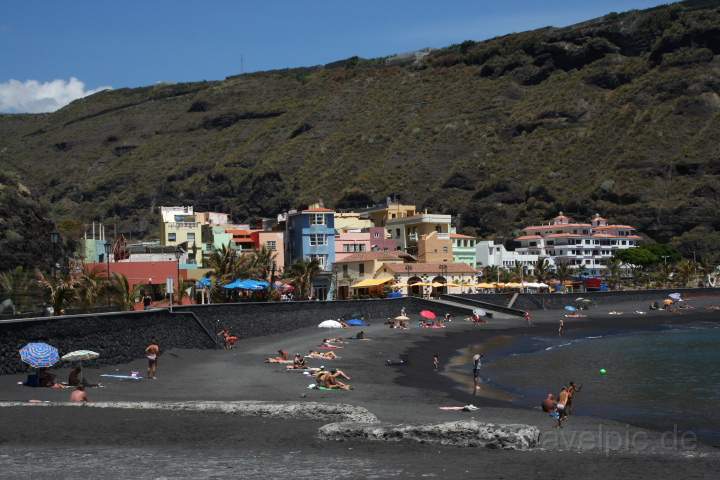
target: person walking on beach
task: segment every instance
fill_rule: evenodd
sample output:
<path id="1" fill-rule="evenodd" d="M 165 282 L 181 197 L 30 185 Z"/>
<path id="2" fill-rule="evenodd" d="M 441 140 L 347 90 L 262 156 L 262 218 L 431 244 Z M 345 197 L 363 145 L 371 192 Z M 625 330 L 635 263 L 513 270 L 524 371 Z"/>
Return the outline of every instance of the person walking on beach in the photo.
<path id="1" fill-rule="evenodd" d="M 436 352 L 433 356 L 433 361 L 432 359 L 433 365 L 433 369 L 436 371 L 440 370 L 439 369 L 439 354 L 437 353 Z"/>
<path id="2" fill-rule="evenodd" d="M 573 381 L 570 381 L 568 387 L 568 397 L 567 402 L 565 408 L 567 415 L 571 415 L 572 411 L 573 403 L 575 395 L 581 391 L 582 385 L 579 386 L 575 385 Z"/>
<path id="3" fill-rule="evenodd" d="M 157 365 L 158 361 L 158 357 L 160 353 L 160 348 L 156 341 L 153 340 L 145 349 L 146 356 L 148 360 L 148 372 L 147 374 L 148 378 L 156 379 Z"/>
<path id="4" fill-rule="evenodd" d="M 564 323 L 564 319 L 561 318 L 559 322 L 558 334 L 561 338 L 564 334 L 564 331 L 565 327 Z"/>
<path id="5" fill-rule="evenodd" d="M 474 385 L 473 396 L 475 396 L 480 388 L 481 379 L 480 378 L 480 370 L 482 366 L 482 359 L 484 358 L 484 354 L 478 353 L 473 356 L 473 371 Z"/>
<path id="6" fill-rule="evenodd" d="M 524 318 L 526 321 L 528 327 L 530 327 L 532 326 L 532 322 L 530 313 L 529 311 L 525 311 L 524 314 Z"/>

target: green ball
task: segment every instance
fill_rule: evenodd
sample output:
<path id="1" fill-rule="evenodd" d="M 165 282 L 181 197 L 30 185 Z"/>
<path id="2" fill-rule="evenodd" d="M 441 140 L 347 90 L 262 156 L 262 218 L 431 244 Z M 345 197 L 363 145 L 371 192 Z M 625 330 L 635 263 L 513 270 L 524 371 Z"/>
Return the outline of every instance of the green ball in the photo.
<path id="1" fill-rule="evenodd" d="M 605 375 L 607 374 L 607 370 L 605 368 L 601 368 L 599 371 L 601 375 Z"/>

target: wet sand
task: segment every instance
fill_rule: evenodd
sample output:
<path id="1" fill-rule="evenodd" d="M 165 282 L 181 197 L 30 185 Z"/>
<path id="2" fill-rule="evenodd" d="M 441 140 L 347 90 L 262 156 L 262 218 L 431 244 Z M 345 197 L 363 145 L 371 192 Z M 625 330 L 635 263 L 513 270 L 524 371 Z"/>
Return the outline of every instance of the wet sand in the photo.
<path id="1" fill-rule="evenodd" d="M 528 423 L 542 430 L 542 449 L 529 452 L 494 451 L 411 444 L 367 444 L 356 442 L 324 442 L 317 439 L 317 428 L 325 422 L 240 417 L 206 413 L 50 408 L 0 408 L 0 478 L 76 478 L 102 471 L 105 478 L 273 478 L 282 476 L 293 478 L 417 478 L 421 476 L 455 478 L 485 478 L 547 476 L 558 478 L 669 477 L 711 478 L 720 466 L 716 452 L 702 446 L 681 451 L 660 444 L 658 433 L 603 419 L 575 415 L 560 435 L 549 418 L 538 411 L 511 405 L 502 398 L 474 397 L 450 375 L 432 371 L 431 356 L 439 352 L 442 366 L 467 345 L 492 343 L 492 355 L 505 355 L 512 344 L 498 339 L 554 330 L 560 312 L 535 312 L 535 327 L 526 328 L 521 318 L 498 318 L 479 328 L 457 320 L 444 330 L 390 330 L 378 324 L 364 329 L 371 341 L 352 341 L 335 352 L 343 358 L 334 362 L 311 360 L 310 365 L 342 368 L 352 376 L 353 392 L 308 391 L 309 378 L 299 373 L 284 371 L 284 366 L 263 364 L 261 360 L 281 347 L 293 353 L 315 348 L 324 336 L 353 335 L 358 329 L 338 331 L 307 329 L 282 335 L 243 340 L 234 351 L 167 351 L 160 359 L 159 380 L 128 383 L 103 379 L 106 388 L 88 390 L 91 401 L 268 400 L 344 403 L 365 407 L 385 422 L 425 423 L 469 419 L 500 423 Z M 713 299 L 693 301 L 699 308 L 674 314 L 660 312 L 643 316 L 610 317 L 605 311 L 625 309 L 634 305 L 605 306 L 583 319 L 567 319 L 568 336 L 575 331 L 653 328 L 658 325 L 715 320 L 718 315 L 704 312 L 701 306 Z M 23 376 L 0 376 L 0 401 L 67 400 L 70 390 L 31 389 L 15 385 Z M 144 373 L 144 360 L 111 368 L 85 369 L 90 380 L 97 380 L 99 373 L 126 373 L 134 369 Z M 471 413 L 439 411 L 440 405 L 461 405 L 472 402 L 481 409 Z M 384 360 L 396 358 L 406 352 L 411 362 L 406 367 L 385 367 Z M 642 445 L 627 439 L 638 433 L 644 433 Z M 68 370 L 55 370 L 62 377 Z"/>

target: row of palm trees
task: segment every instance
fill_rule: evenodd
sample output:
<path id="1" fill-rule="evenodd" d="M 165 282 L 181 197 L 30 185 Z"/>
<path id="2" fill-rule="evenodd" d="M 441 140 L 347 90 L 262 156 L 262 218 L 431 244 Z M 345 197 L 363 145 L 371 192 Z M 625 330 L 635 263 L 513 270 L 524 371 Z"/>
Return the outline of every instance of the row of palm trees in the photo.
<path id="1" fill-rule="evenodd" d="M 91 270 L 85 267 L 80 273 L 64 273 L 59 271 L 49 275 L 38 270 L 32 271 L 18 267 L 12 270 L 0 273 L 0 296 L 11 301 L 16 311 L 26 312 L 35 310 L 41 304 L 51 307 L 55 315 L 61 315 L 69 308 L 84 310 L 108 304 L 123 310 L 132 310 L 134 306 L 135 292 L 124 275 L 114 272 L 109 278 L 98 270 Z"/>
<path id="2" fill-rule="evenodd" d="M 206 261 L 206 265 L 211 271 L 208 277 L 213 280 L 210 294 L 214 303 L 227 301 L 234 295 L 221 286 L 237 279 L 251 279 L 274 280 L 276 271 L 275 265 L 276 253 L 264 246 L 258 250 L 250 253 L 242 253 L 228 246 L 224 246 L 211 254 Z M 283 274 L 281 278 L 293 284 L 295 288 L 294 294 L 296 298 L 301 299 L 309 298 L 312 292 L 312 281 L 321 271 L 320 264 L 315 260 L 309 260 L 301 259 L 292 264 Z M 272 298 L 273 292 L 268 290 L 258 295 Z"/>
<path id="3" fill-rule="evenodd" d="M 676 263 L 663 263 L 650 267 L 640 267 L 623 264 L 619 259 L 612 257 L 608 261 L 604 270 L 604 277 L 611 289 L 617 289 L 622 287 L 657 288 L 685 287 L 698 286 L 702 274 L 704 270 L 702 266 L 693 260 L 683 259 Z M 589 272 L 584 265 L 574 265 L 567 263 L 557 263 L 553 269 L 546 258 L 540 258 L 533 264 L 532 273 L 528 273 L 529 269 L 520 265 L 509 268 L 490 266 L 483 268 L 483 278 L 487 281 L 499 281 L 504 283 L 535 279 L 538 283 L 553 279 L 563 282 L 574 277 L 583 277 Z"/>

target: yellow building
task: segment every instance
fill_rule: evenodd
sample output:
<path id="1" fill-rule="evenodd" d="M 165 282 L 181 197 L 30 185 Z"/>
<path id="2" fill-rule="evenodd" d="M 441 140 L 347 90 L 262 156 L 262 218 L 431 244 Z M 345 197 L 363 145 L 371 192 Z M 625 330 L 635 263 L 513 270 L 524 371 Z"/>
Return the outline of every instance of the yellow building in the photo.
<path id="1" fill-rule="evenodd" d="M 177 246 L 185 243 L 187 250 L 195 252 L 194 258 L 195 264 L 202 265 L 202 224 L 196 218 L 192 206 L 186 206 L 184 207 L 161 207 L 161 221 L 160 228 L 161 244 L 167 246 Z M 188 262 L 192 261 L 190 256 Z"/>
<path id="2" fill-rule="evenodd" d="M 377 227 L 385 227 L 390 220 L 402 218 L 411 217 L 416 214 L 416 206 L 392 201 L 387 201 L 385 205 L 380 205 L 361 210 L 360 214 L 362 217 L 367 218 Z"/>
<path id="3" fill-rule="evenodd" d="M 434 214 L 425 212 L 406 217 L 400 217 L 388 220 L 385 228 L 389 232 L 391 239 L 395 240 L 400 248 L 402 250 L 413 255 L 419 255 L 418 243 L 421 238 L 434 232 L 445 234 L 449 234 L 451 227 L 451 216 L 447 214 Z"/>
<path id="4" fill-rule="evenodd" d="M 368 218 L 361 218 L 361 214 L 356 212 L 335 212 L 334 217 L 335 222 L 334 226 L 337 231 L 342 233 L 351 230 L 359 230 L 368 229 L 374 226 L 372 221 Z"/>
<path id="5" fill-rule="evenodd" d="M 402 252 L 390 251 L 384 252 L 378 251 L 376 252 L 361 252 L 353 254 L 336 261 L 333 266 L 338 292 L 337 299 L 346 299 L 354 296 L 371 295 L 375 293 L 381 294 L 385 284 L 391 283 L 393 277 L 387 274 L 383 275 L 377 275 L 384 265 L 391 263 L 401 265 L 408 256 Z"/>
<path id="6" fill-rule="evenodd" d="M 423 235 L 418 239 L 417 246 L 417 254 L 419 262 L 428 263 L 453 263 L 453 246 L 450 234 L 433 231 L 431 233 Z"/>

